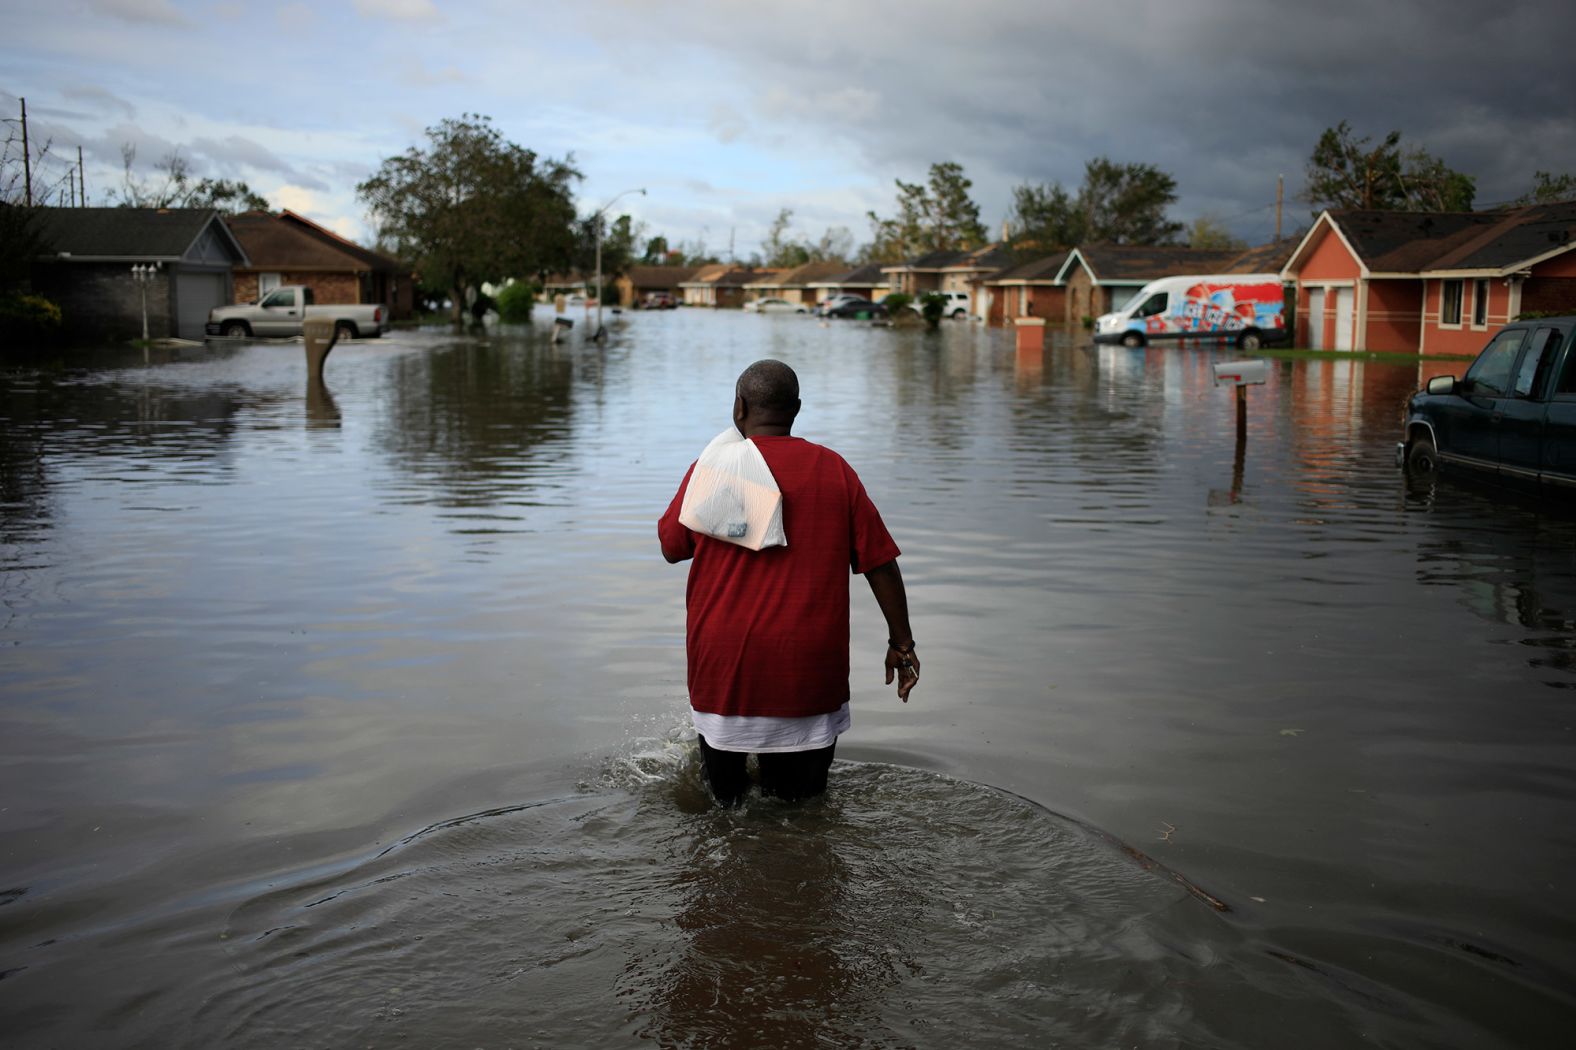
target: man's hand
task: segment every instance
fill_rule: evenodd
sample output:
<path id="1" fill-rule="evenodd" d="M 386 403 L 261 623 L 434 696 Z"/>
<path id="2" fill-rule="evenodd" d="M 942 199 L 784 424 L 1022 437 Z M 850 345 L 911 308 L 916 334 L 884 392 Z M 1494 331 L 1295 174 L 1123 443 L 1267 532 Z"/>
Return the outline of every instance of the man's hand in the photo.
<path id="1" fill-rule="evenodd" d="M 896 675 L 898 685 L 897 694 L 900 700 L 906 703 L 909 693 L 919 680 L 920 662 L 916 654 L 911 651 L 904 653 L 889 645 L 885 660 L 886 674 L 885 683 L 891 685 Z"/>

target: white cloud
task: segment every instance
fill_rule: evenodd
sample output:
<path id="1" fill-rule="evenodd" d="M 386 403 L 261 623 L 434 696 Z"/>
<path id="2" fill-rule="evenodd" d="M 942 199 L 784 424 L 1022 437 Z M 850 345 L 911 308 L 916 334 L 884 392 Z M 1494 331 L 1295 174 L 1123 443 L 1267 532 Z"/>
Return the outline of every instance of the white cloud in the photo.
<path id="1" fill-rule="evenodd" d="M 189 20 L 167 0 L 90 0 L 90 6 L 96 11 L 128 22 L 158 25 L 187 25 Z"/>
<path id="2" fill-rule="evenodd" d="M 441 17 L 439 12 L 431 0 L 354 0 L 354 7 L 357 13 L 364 17 L 381 19 L 385 18 L 406 21 L 427 21 L 436 20 Z"/>
<path id="3" fill-rule="evenodd" d="M 311 190 L 291 184 L 285 184 L 280 186 L 270 194 L 271 199 L 277 202 L 282 208 L 302 214 L 309 214 L 317 205 L 317 194 Z"/>

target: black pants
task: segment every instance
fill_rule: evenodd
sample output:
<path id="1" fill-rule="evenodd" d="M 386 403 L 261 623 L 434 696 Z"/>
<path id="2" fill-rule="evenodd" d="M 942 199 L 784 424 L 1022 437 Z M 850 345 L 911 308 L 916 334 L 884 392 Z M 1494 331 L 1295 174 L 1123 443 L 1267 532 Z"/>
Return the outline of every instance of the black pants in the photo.
<path id="1" fill-rule="evenodd" d="M 807 751 L 764 753 L 757 755 L 762 794 L 788 801 L 797 801 L 824 793 L 836 742 L 826 747 Z M 703 737 L 698 735 L 707 780 L 717 801 L 726 807 L 739 803 L 748 791 L 751 783 L 746 767 L 747 753 L 714 749 Z"/>

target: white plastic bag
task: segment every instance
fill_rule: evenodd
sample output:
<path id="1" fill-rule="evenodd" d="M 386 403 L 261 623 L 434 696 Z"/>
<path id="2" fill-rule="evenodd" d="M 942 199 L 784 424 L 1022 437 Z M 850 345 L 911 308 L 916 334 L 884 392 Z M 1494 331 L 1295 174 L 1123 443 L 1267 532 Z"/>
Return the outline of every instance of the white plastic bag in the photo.
<path id="1" fill-rule="evenodd" d="M 696 462 L 681 507 L 679 522 L 694 531 L 754 550 L 787 544 L 782 522 L 781 491 L 758 448 L 731 426 L 709 443 Z"/>

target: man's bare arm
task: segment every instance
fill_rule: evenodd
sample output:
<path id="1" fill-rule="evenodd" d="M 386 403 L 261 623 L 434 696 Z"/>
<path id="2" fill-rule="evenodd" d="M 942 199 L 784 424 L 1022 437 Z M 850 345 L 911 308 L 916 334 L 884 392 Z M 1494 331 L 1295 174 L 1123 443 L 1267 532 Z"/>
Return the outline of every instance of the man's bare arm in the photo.
<path id="1" fill-rule="evenodd" d="M 898 564 L 895 559 L 864 573 L 887 624 L 890 644 L 885 656 L 886 684 L 892 684 L 895 675 L 898 681 L 898 696 L 904 703 L 919 677 L 920 661 L 913 651 L 913 637 L 909 621 L 906 592 Z"/>

